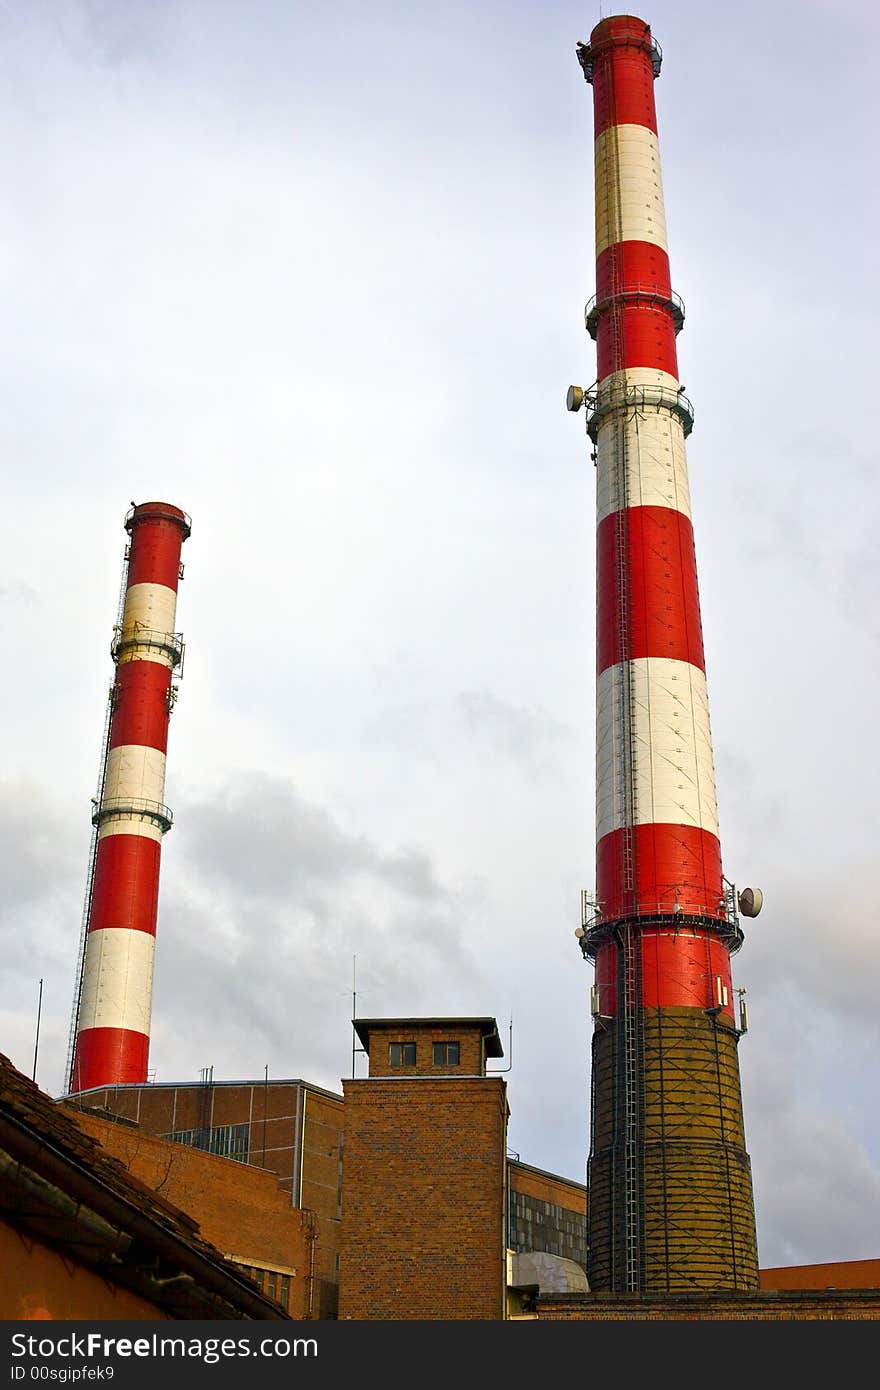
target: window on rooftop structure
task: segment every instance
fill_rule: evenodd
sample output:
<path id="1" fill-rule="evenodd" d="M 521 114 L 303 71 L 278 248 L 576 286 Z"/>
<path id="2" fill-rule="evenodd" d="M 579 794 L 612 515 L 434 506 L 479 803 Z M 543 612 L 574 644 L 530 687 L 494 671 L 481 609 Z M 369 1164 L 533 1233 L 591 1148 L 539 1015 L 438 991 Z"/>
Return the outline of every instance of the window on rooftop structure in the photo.
<path id="1" fill-rule="evenodd" d="M 163 1133 L 159 1137 L 244 1163 L 248 1163 L 249 1139 L 249 1123 L 233 1124 Z"/>
<path id="2" fill-rule="evenodd" d="M 460 1042 L 433 1042 L 433 1066 L 458 1066 L 460 1062 Z"/>
<path id="3" fill-rule="evenodd" d="M 392 1042 L 389 1046 L 389 1062 L 392 1067 L 415 1066 L 416 1062 L 416 1042 Z"/>

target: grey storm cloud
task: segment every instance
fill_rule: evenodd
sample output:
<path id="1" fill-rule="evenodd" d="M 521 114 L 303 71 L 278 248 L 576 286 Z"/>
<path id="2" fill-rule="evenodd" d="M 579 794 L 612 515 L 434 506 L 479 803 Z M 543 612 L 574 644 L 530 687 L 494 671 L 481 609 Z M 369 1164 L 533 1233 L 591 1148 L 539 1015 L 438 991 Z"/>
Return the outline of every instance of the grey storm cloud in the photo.
<path id="1" fill-rule="evenodd" d="M 44 786 L 23 778 L 0 783 L 0 841 L 3 851 L 3 890 L 0 899 L 0 918 L 6 938 L 3 954 L 8 965 L 10 951 L 23 949 L 26 939 L 20 928 L 23 915 L 46 917 L 57 898 L 69 893 L 84 882 L 84 866 L 76 858 L 76 836 L 72 818 Z"/>
<path id="2" fill-rule="evenodd" d="M 76 803 L 65 804 L 44 785 L 24 776 L 0 782 L 0 841 L 2 865 L 2 894 L 0 898 L 0 1016 L 5 1036 L 14 1040 L 15 1062 L 30 1071 L 35 1036 L 39 981 L 43 980 L 42 1056 L 47 1059 L 44 1074 L 53 1088 L 60 1086 L 74 986 L 77 947 L 80 937 L 88 845 L 88 815 L 77 815 Z"/>
<path id="3" fill-rule="evenodd" d="M 875 1048 L 871 1049 L 871 1063 L 859 1065 L 856 1029 L 830 1025 L 818 996 L 804 993 L 780 979 L 777 990 L 753 1011 L 753 1029 L 741 1043 L 747 1137 L 752 1160 L 761 1264 L 781 1264 L 875 1257 L 880 1203 L 880 1174 L 865 1143 L 852 1130 L 851 1107 L 873 1082 Z M 838 1089 L 837 1104 L 816 1109 L 817 1066 L 821 1052 L 837 1056 L 855 1087 L 847 1102 L 844 1083 Z M 750 1055 L 754 1037 L 761 1056 Z"/>
<path id="4" fill-rule="evenodd" d="M 542 778 L 558 770 L 558 761 L 572 738 L 572 732 L 545 710 L 518 707 L 500 698 L 488 690 L 462 691 L 458 697 L 458 707 L 462 721 L 477 745 L 483 744 L 502 756 L 515 762 L 530 776 Z"/>
<path id="5" fill-rule="evenodd" d="M 808 882 L 800 882 L 785 893 L 787 920 L 769 930 L 774 940 L 752 938 L 753 968 L 759 970 L 772 957 L 787 982 L 800 991 L 814 1018 L 827 1014 L 846 1023 L 847 1030 L 860 1029 L 880 1047 L 880 1020 L 876 1005 L 876 985 L 880 975 L 880 942 L 876 930 L 876 914 L 861 894 L 848 891 L 845 883 L 820 901 Z"/>
<path id="6" fill-rule="evenodd" d="M 357 957 L 358 989 L 370 1012 L 412 1014 L 428 1009 L 439 996 L 460 997 L 459 978 L 469 978 L 471 992 L 482 971 L 467 949 L 466 930 L 474 895 L 444 888 L 429 857 L 418 847 L 384 851 L 366 836 L 345 831 L 328 811 L 307 802 L 284 778 L 247 774 L 227 781 L 210 801 L 187 801 L 183 808 L 188 831 L 173 864 L 167 865 L 162 931 L 159 939 L 153 1057 L 167 1080 L 169 1059 L 194 1066 L 201 1045 L 207 1065 L 220 1056 L 240 1074 L 252 1073 L 266 1053 L 291 1060 L 286 1065 L 337 1089 L 348 1040 L 354 961 Z M 222 1036 L 216 1034 L 216 1020 L 223 1019 Z"/>
<path id="7" fill-rule="evenodd" d="M 134 0 L 121 6 L 112 0 L 62 0 L 52 8 L 55 32 L 73 59 L 119 71 L 159 52 L 170 27 L 169 21 L 174 9 L 168 0 Z"/>
<path id="8" fill-rule="evenodd" d="M 228 881 L 242 898 L 277 899 L 283 894 L 291 899 L 317 897 L 357 877 L 372 880 L 417 901 L 434 902 L 445 897 L 428 856 L 421 849 L 409 848 L 385 854 L 364 835 L 345 831 L 326 810 L 307 803 L 286 780 L 257 772 L 242 775 L 224 786 L 209 802 L 188 801 L 182 809 L 192 826 L 186 852 L 203 873 L 208 870 L 214 880 Z"/>

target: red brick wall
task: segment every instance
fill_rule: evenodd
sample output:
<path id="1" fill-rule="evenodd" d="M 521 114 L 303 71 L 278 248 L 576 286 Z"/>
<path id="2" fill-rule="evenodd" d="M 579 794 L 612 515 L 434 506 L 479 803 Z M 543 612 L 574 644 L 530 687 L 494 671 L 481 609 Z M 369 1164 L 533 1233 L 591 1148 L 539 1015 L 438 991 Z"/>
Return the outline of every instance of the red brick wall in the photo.
<path id="1" fill-rule="evenodd" d="M 506 1086 L 501 1078 L 445 1080 L 427 1078 L 345 1080 L 345 1151 L 339 1317 L 346 1319 L 452 1319 L 493 1320 L 502 1318 L 506 1288 L 505 1221 Z"/>
<path id="2" fill-rule="evenodd" d="M 864 1320 L 880 1320 L 880 1288 L 838 1293 L 809 1292 L 703 1293 L 673 1295 L 615 1295 L 609 1294 L 549 1296 L 537 1300 L 537 1320 Z"/>
<path id="3" fill-rule="evenodd" d="M 484 1075 L 483 1043 L 481 1030 L 477 1028 L 427 1026 L 418 1020 L 409 1029 L 396 1026 L 371 1028 L 369 1039 L 369 1077 L 419 1074 L 477 1076 Z M 389 1046 L 390 1042 L 415 1042 L 417 1051 L 415 1067 L 392 1067 L 389 1058 Z M 460 1060 L 457 1068 L 446 1065 L 435 1067 L 433 1063 L 433 1044 L 435 1042 L 458 1042 L 460 1046 Z"/>
<path id="4" fill-rule="evenodd" d="M 107 1110 L 136 1122 L 142 1133 L 157 1135 L 168 1132 L 248 1122 L 250 1126 L 250 1165 L 276 1173 L 290 1201 L 314 1213 L 317 1237 L 314 1255 L 312 1314 L 316 1317 L 335 1317 L 337 1302 L 337 1259 L 339 1251 L 343 1098 L 293 1082 L 271 1081 L 266 1086 L 259 1082 L 210 1085 L 190 1084 L 110 1088 L 84 1096 L 82 1104 Z"/>
<path id="5" fill-rule="evenodd" d="M 586 1189 L 584 1185 L 547 1173 L 537 1171 L 512 1160 L 510 1164 L 510 1184 L 511 1190 L 560 1206 L 582 1217 L 586 1210 Z"/>
<path id="6" fill-rule="evenodd" d="M 315 1252 L 315 1284 L 314 1303 L 315 1317 L 335 1317 L 337 1309 L 338 1261 L 340 1246 L 344 1110 L 342 1100 L 303 1088 L 303 1143 L 301 1185 L 301 1202 L 303 1207 L 315 1212 L 317 1220 L 317 1242 Z"/>
<path id="7" fill-rule="evenodd" d="M 284 1266 L 297 1272 L 291 1280 L 288 1310 L 294 1318 L 304 1318 L 308 1312 L 310 1253 L 304 1212 L 290 1205 L 289 1196 L 272 1173 L 145 1134 L 138 1129 L 75 1110 L 69 1110 L 81 1128 L 96 1139 L 134 1175 L 198 1222 L 201 1234 L 225 1254 L 242 1257 L 246 1263 Z"/>

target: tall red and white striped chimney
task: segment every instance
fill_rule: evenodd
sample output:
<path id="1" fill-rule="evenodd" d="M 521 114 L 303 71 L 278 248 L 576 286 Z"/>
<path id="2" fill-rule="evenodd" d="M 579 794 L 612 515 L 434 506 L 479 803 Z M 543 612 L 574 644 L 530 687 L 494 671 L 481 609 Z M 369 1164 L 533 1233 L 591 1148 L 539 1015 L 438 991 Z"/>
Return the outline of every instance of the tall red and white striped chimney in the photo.
<path id="1" fill-rule="evenodd" d="M 654 96 L 662 56 L 645 21 L 625 14 L 601 20 L 577 55 L 594 95 L 596 295 L 587 307 L 586 326 L 597 342 L 598 370 L 594 389 L 569 388 L 568 409 L 586 408 L 597 473 L 596 895 L 578 932 L 584 954 L 595 962 L 589 1217 L 591 1288 L 624 1291 L 757 1286 L 757 1262 L 751 1181 L 742 1120 L 737 1051 L 745 1015 L 735 1013 L 729 956 L 742 942 L 739 911 L 752 916 L 761 901 L 754 892 L 738 896 L 723 877 L 685 442 L 694 418 L 678 378 L 676 338 L 685 314 L 671 287 Z"/>
<path id="2" fill-rule="evenodd" d="M 76 1006 L 76 1038 L 67 1089 L 72 1092 L 119 1083 L 141 1083 L 147 1080 L 161 841 L 173 818 L 165 802 L 165 769 L 169 716 L 176 693 L 171 676 L 182 660 L 183 643 L 175 628 L 182 542 L 190 535 L 190 518 L 178 508 L 167 503 L 149 502 L 131 507 L 124 524 L 130 536 L 124 606 L 111 649 L 116 668 L 101 782 L 93 816 L 96 835 L 88 895 L 87 924 Z"/>

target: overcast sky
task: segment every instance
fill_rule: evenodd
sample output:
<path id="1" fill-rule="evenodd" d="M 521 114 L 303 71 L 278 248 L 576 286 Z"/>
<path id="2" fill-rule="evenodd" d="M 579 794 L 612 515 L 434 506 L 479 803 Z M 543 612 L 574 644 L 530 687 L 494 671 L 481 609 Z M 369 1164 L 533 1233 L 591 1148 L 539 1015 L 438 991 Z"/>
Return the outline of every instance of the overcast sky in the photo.
<path id="1" fill-rule="evenodd" d="M 57 1095 L 64 1064 L 127 507 L 153 498 L 182 506 L 194 519 L 177 613 L 188 651 L 170 734 L 166 797 L 176 816 L 163 850 L 151 1064 L 158 1080 L 298 1075 L 336 1091 L 350 1070 L 353 956 L 361 1015 L 494 1014 L 506 1043 L 513 1018 L 510 1145 L 528 1163 L 583 1180 L 588 1143 L 589 983 L 573 933 L 594 874 L 594 483 L 582 418 L 564 411 L 566 386 L 596 377 L 581 311 L 594 286 L 591 94 L 574 56 L 600 11 L 568 0 L 340 0 L 4 0 L 0 7 L 0 201 L 2 518 L 3 954 L 0 1049 L 30 1074 L 39 978 L 44 984 L 38 1082 Z M 739 886 L 760 885 L 767 901 L 733 967 L 752 1015 L 740 1052 L 762 1265 L 880 1257 L 880 1120 L 878 1116 L 877 719 L 880 582 L 876 408 L 877 6 L 809 3 L 657 1 L 642 12 L 665 50 L 657 95 L 673 282 L 688 306 L 679 364 L 697 418 L 689 452 L 725 871 Z"/>

